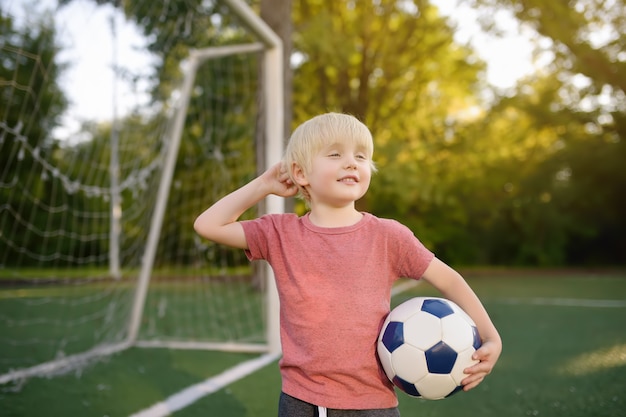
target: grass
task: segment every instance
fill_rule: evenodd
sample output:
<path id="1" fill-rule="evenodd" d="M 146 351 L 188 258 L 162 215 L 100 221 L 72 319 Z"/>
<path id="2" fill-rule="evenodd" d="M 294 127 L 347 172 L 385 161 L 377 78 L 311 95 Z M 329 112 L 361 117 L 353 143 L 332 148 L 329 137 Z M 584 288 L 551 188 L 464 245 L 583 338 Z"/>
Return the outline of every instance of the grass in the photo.
<path id="1" fill-rule="evenodd" d="M 106 282 L 98 281 L 78 284 L 71 282 L 53 285 L 0 286 L 0 375 L 12 368 L 21 368 L 55 359 L 59 354 L 68 355 L 84 352 L 100 342 L 117 343 L 124 341 L 135 287 L 129 282 Z M 139 337 L 143 340 L 199 340 L 207 342 L 238 341 L 251 343 L 262 342 L 264 337 L 263 294 L 252 289 L 248 283 L 242 280 L 213 279 L 201 281 L 186 278 L 153 281 L 147 294 Z M 219 300 L 212 303 L 206 300 Z M 227 309 L 224 304 L 233 308 Z"/>
<path id="2" fill-rule="evenodd" d="M 400 393 L 400 410 L 403 416 L 437 417 L 450 416 L 513 417 L 531 416 L 570 417 L 623 417 L 626 409 L 626 275 L 584 275 L 564 273 L 533 274 L 473 276 L 468 280 L 484 302 L 503 337 L 504 350 L 496 369 L 479 387 L 468 393 L 460 393 L 446 400 L 428 401 L 412 398 Z M 43 415 L 128 416 L 253 356 L 242 354 L 154 349 L 131 349 L 85 368 L 81 373 L 48 378 L 33 378 L 23 383 L 0 386 L 0 415 L 29 417 Z M 276 415 L 280 381 L 277 365 L 273 364 L 177 412 L 175 416 L 263 417 Z M 621 300 L 624 304 L 611 307 L 584 307 L 567 305 L 558 300 Z M 437 295 L 433 290 L 423 284 L 393 299 L 395 304 L 417 295 Z M 557 301 L 556 306 L 546 301 Z"/>
<path id="3" fill-rule="evenodd" d="M 19 282 L 23 281 L 32 282 L 42 281 L 55 283 L 55 281 L 68 280 L 84 280 L 87 278 L 93 280 L 106 278 L 115 281 L 115 279 L 110 277 L 109 269 L 102 267 L 87 267 L 81 268 L 77 267 L 67 268 L 36 268 L 21 268 L 17 269 L 13 268 L 0 269 L 0 285 L 4 282 Z M 222 275 L 235 276 L 250 275 L 250 265 L 246 265 L 225 267 L 207 266 L 203 268 L 182 266 L 178 267 L 168 267 L 156 268 L 152 274 L 153 278 L 185 277 L 206 276 L 218 276 Z M 140 271 L 139 269 L 127 269 L 122 272 L 122 279 L 136 278 Z"/>
<path id="4" fill-rule="evenodd" d="M 127 416 L 163 399 L 172 394 L 251 357 L 250 355 L 221 353 L 198 351 L 180 351 L 161 349 L 131 349 L 90 366 L 81 372 L 52 378 L 33 378 L 21 386 L 14 385 L 0 390 L 0 413 L 3 417 L 16 416 Z"/>

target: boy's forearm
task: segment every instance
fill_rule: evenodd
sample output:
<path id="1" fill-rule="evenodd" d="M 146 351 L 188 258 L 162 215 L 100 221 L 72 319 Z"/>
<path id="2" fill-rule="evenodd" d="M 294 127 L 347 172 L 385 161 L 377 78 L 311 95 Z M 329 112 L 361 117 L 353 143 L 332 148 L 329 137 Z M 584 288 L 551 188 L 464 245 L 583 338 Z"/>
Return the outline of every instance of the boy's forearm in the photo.
<path id="1" fill-rule="evenodd" d="M 262 182 L 258 177 L 247 184 L 227 195 L 218 201 L 204 212 L 208 212 L 215 223 L 227 224 L 235 221 L 247 210 L 251 208 L 268 195 L 262 186 Z"/>
<path id="2" fill-rule="evenodd" d="M 474 320 L 480 335 L 483 342 L 489 340 L 499 341 L 500 337 L 487 312 L 476 294 L 459 274 L 459 281 L 445 292 L 444 296 L 454 301 Z"/>
<path id="3" fill-rule="evenodd" d="M 476 294 L 462 276 L 457 272 L 442 262 L 435 258 L 432 265 L 431 277 L 424 277 L 439 290 L 445 298 L 448 298 L 457 304 L 474 320 L 483 341 L 490 340 L 499 341 L 500 337 L 487 312 Z"/>
<path id="4" fill-rule="evenodd" d="M 481 338 L 483 342 L 492 341 L 500 343 L 500 336 L 488 313 L 476 295 L 472 293 L 473 297 L 469 296 L 465 298 L 465 305 L 461 305 L 465 312 L 472 318 L 475 323 Z"/>
<path id="5" fill-rule="evenodd" d="M 223 236 L 227 235 L 232 232 L 226 229 L 228 226 L 236 222 L 244 212 L 255 205 L 269 194 L 264 186 L 263 181 L 257 178 L 247 184 L 222 198 L 198 216 L 194 223 L 194 228 L 198 234 L 208 239 L 221 243 L 230 243 L 223 240 Z"/>

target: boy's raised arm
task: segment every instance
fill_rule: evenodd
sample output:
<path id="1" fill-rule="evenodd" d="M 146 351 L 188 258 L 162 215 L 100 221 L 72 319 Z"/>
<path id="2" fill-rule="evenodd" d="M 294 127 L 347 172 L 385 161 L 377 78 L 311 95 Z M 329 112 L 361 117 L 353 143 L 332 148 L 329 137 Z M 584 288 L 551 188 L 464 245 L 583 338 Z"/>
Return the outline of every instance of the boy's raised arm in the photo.
<path id="1" fill-rule="evenodd" d="M 237 248 L 246 249 L 248 248 L 243 229 L 237 220 L 245 211 L 252 207 L 269 194 L 274 194 L 285 197 L 295 195 L 297 188 L 288 179 L 286 173 L 281 170 L 281 164 L 279 163 L 270 168 L 264 173 L 247 184 L 222 198 L 198 216 L 194 223 L 194 229 L 201 236 L 217 243 Z"/>

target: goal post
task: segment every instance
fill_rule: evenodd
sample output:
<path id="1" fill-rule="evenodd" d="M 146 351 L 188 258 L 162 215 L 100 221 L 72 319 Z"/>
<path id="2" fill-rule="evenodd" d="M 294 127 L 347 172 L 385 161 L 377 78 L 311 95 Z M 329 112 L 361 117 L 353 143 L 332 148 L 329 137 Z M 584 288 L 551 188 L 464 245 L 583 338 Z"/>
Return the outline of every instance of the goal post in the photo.
<path id="1" fill-rule="evenodd" d="M 183 132 L 185 118 L 197 70 L 203 61 L 230 55 L 263 51 L 265 47 L 260 43 L 209 48 L 191 51 L 189 57 L 181 91 L 181 99 L 175 114 L 171 137 L 168 143 L 167 157 L 159 185 L 155 209 L 152 219 L 143 262 L 139 276 L 128 332 L 128 344 L 132 345 L 137 342 L 140 324 L 143 313 L 147 291 L 153 267 L 156 252 L 177 156 Z M 278 98 L 282 97 L 282 79 L 275 76 L 274 71 L 282 71 L 282 53 L 278 44 L 276 54 L 267 50 L 263 62 L 263 74 L 267 74 L 262 87 L 268 89 L 262 95 L 265 99 L 265 108 L 272 109 L 276 106 L 283 107 Z M 277 354 L 280 350 L 278 326 L 277 294 L 272 270 L 267 265 L 267 324 L 268 352 Z M 272 117 L 266 112 L 266 128 L 265 137 L 269 139 L 266 148 L 266 161 L 267 167 L 277 162 L 282 158 L 282 118 L 281 111 L 272 111 Z M 279 213 L 284 211 L 283 200 L 269 196 L 266 205 L 268 212 Z M 156 347 L 161 344 L 142 342 L 141 347 Z M 248 348 L 242 348 L 237 350 L 257 350 L 258 346 L 253 345 Z M 184 344 L 174 342 L 168 346 L 183 346 Z M 273 90 L 277 95 L 266 93 Z M 193 342 L 188 346 L 199 346 Z"/>
<path id="2" fill-rule="evenodd" d="M 255 34 L 259 37 L 266 47 L 263 62 L 263 73 L 264 79 L 262 84 L 265 91 L 262 95 L 264 99 L 265 117 L 265 152 L 266 168 L 281 160 L 284 146 L 284 102 L 283 79 L 284 75 L 283 60 L 283 45 L 281 40 L 263 20 L 253 12 L 251 8 L 242 0 L 224 0 L 232 9 Z M 267 336 L 269 353 L 275 354 L 281 352 L 279 328 L 279 299 L 273 272 L 268 264 L 265 264 L 267 283 L 266 287 L 267 301 Z M 284 200 L 276 196 L 268 196 L 265 207 L 268 213 L 283 213 L 285 208 Z"/>
<path id="3" fill-rule="evenodd" d="M 62 139 L 35 134 L 32 120 L 45 119 L 45 106 L 35 101 L 30 114 L 20 95 L 37 99 L 51 86 L 32 82 L 40 72 L 47 81 L 55 66 L 35 53 L 8 45 L 0 45 L 6 63 L 15 60 L 13 72 L 0 74 L 0 91 L 6 99 L 0 108 L 0 162 L 8 161 L 0 170 L 0 384 L 80 368 L 100 358 L 130 348 L 213 349 L 230 351 L 280 353 L 278 296 L 271 268 L 265 263 L 267 282 L 262 289 L 254 287 L 244 254 L 203 240 L 193 233 L 192 218 L 233 187 L 251 180 L 253 159 L 249 154 L 255 137 L 250 126 L 262 118 L 265 166 L 272 166 L 282 158 L 284 139 L 283 53 L 281 40 L 242 0 L 219 0 L 254 39 L 250 42 L 211 46 L 188 44 L 188 54 L 181 65 L 182 81 L 173 84 L 171 96 L 158 103 L 132 96 L 135 107 L 118 116 L 115 108 L 113 122 L 88 122 Z M 265 212 L 283 213 L 284 199 L 270 195 L 264 203 Z M 187 21 L 203 13 L 201 9 L 193 15 L 171 16 L 185 24 L 171 25 L 175 30 L 188 31 Z M 122 67 L 114 77 L 139 89 L 142 76 L 125 78 Z M 146 0 L 136 1 L 162 10 L 161 19 L 167 22 L 166 6 Z M 32 59 L 33 73 L 23 73 Z M 178 33 L 169 35 L 177 41 L 186 38 Z M 213 11 L 202 17 L 210 21 Z M 197 8 L 209 7 L 203 1 Z"/>

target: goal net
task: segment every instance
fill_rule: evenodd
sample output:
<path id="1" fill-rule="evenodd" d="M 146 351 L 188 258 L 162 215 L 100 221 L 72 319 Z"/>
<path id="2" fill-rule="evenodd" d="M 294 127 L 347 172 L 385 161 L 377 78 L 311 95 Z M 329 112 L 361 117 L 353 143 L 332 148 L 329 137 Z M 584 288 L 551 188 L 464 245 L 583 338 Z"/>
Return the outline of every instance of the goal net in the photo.
<path id="1" fill-rule="evenodd" d="M 274 288 L 252 270 L 243 253 L 199 239 L 192 227 L 195 217 L 217 199 L 250 180 L 256 174 L 258 140 L 274 136 L 261 158 L 267 163 L 280 158 L 282 116 L 263 109 L 281 109 L 282 82 L 270 87 L 267 83 L 280 79 L 280 44 L 243 2 L 186 0 L 179 2 L 73 0 L 60 7 L 52 0 L 36 2 L 10 0 L 0 5 L 0 280 L 0 383 L 73 369 L 100 357 L 132 346 L 263 351 L 276 349 L 275 336 L 267 336 L 275 326 Z M 267 210 L 280 211 L 280 203 L 269 200 Z"/>

